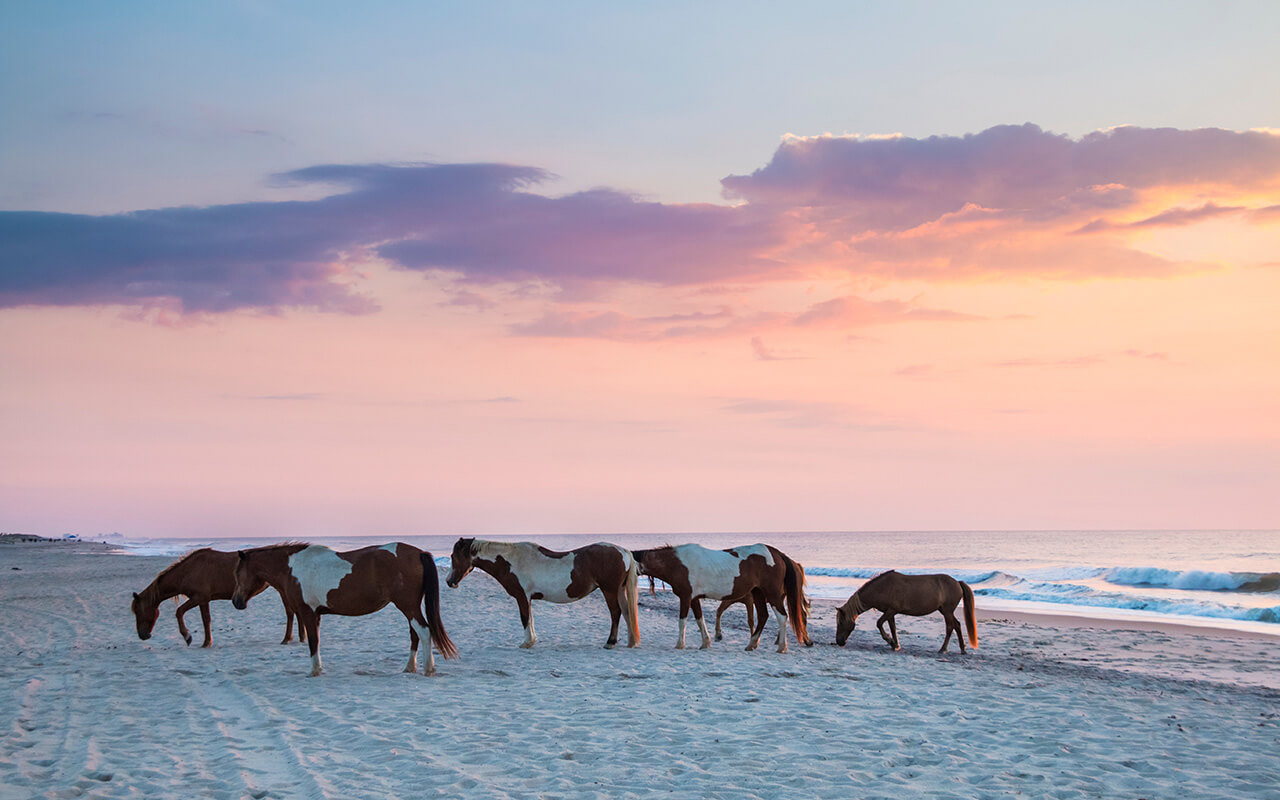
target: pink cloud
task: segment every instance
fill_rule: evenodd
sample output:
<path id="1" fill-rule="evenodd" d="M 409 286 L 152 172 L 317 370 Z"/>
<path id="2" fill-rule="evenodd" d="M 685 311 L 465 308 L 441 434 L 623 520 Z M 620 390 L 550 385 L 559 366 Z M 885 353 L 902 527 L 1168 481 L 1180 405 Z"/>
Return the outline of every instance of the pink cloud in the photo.
<path id="1" fill-rule="evenodd" d="M 306 308 L 345 313 L 374 312 L 378 302 L 360 292 L 362 264 L 376 258 L 396 268 L 449 275 L 471 285 L 536 282 L 590 297 L 620 283 L 691 287 L 803 277 L 835 270 L 853 274 L 960 281 L 1008 275 L 1077 279 L 1114 275 L 1160 277 L 1203 266 L 1164 260 L 1129 248 L 1125 235 L 1131 228 L 1182 225 L 1247 209 L 1231 198 L 1280 191 L 1280 135 L 1257 131 L 1118 128 L 1073 139 L 1029 125 L 996 127 L 966 136 L 877 139 L 846 137 L 788 138 L 763 169 L 723 179 L 725 193 L 740 205 L 659 203 L 604 188 L 556 197 L 536 191 L 553 177 L 538 168 L 500 164 L 324 165 L 284 174 L 279 181 L 336 186 L 335 194 L 317 200 L 156 209 L 104 216 L 12 211 L 0 214 L 0 307 L 103 304 L 163 308 L 176 313 Z M 627 323 L 604 317 L 546 321 L 545 329 L 605 331 Z M 1198 195 L 1202 206 L 1150 212 L 1151 203 L 1175 190 Z M 1247 212 L 1254 222 L 1275 219 L 1275 204 Z M 455 294 L 456 304 L 484 307 L 482 294 Z M 1110 218 L 1146 212 L 1139 222 L 1115 223 Z M 1081 228 L 1100 235 L 1065 240 Z"/>

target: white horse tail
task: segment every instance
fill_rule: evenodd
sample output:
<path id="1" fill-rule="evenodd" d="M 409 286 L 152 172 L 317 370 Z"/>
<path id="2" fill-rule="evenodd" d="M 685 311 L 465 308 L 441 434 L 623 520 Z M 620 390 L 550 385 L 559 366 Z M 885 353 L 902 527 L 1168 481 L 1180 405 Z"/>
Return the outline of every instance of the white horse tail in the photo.
<path id="1" fill-rule="evenodd" d="M 638 581 L 638 560 L 628 551 L 624 551 L 628 565 L 627 574 L 622 590 L 624 606 L 627 610 L 629 642 L 629 647 L 640 645 L 640 634 L 638 618 L 638 600 L 639 596 Z"/>

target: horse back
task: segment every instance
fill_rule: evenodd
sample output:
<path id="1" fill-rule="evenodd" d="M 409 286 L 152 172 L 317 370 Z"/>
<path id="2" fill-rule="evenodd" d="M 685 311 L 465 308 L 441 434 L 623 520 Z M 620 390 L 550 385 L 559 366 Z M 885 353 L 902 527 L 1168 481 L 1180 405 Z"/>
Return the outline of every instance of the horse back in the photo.
<path id="1" fill-rule="evenodd" d="M 959 582 L 951 576 L 944 574 L 908 575 L 890 571 L 874 578 L 862 587 L 858 592 L 864 605 L 887 613 L 904 614 L 910 616 L 923 616 L 934 612 L 945 606 L 953 606 L 961 600 L 962 592 Z"/>

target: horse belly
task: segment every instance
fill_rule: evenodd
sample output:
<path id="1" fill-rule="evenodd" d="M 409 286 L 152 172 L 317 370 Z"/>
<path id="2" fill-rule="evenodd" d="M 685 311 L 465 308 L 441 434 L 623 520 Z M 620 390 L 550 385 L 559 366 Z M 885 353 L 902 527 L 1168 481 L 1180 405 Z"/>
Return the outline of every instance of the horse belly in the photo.
<path id="1" fill-rule="evenodd" d="M 573 556 L 568 556 L 563 558 L 531 558 L 514 566 L 513 572 L 528 595 L 532 598 L 560 604 L 571 602 L 579 598 L 571 597 L 568 590 L 572 582 Z"/>

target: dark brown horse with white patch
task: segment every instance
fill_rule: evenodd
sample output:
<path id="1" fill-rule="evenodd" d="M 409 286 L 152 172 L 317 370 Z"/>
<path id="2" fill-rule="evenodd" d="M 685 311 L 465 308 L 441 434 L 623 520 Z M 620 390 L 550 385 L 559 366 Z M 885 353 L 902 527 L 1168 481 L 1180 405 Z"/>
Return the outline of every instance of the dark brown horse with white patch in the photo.
<path id="1" fill-rule="evenodd" d="M 604 648 L 613 648 L 617 643 L 620 617 L 626 616 L 629 648 L 640 644 L 638 617 L 637 565 L 631 551 L 608 543 L 596 543 L 565 552 L 554 551 L 529 542 L 510 543 L 460 537 L 452 550 L 452 568 L 446 579 L 446 584 L 455 589 L 462 579 L 476 567 L 494 577 L 517 602 L 525 635 L 520 647 L 531 648 L 537 641 L 532 615 L 531 600 L 540 600 L 562 604 L 576 601 L 599 589 L 603 595 L 611 616 L 611 629 Z"/>
<path id="2" fill-rule="evenodd" d="M 804 573 L 794 561 L 772 546 L 759 544 L 725 550 L 714 550 L 693 544 L 634 551 L 641 573 L 669 583 L 680 602 L 679 634 L 676 649 L 684 649 L 688 613 L 692 607 L 702 638 L 702 649 L 709 649 L 711 641 L 704 621 L 700 600 L 704 598 L 732 603 L 751 601 L 754 605 L 757 617 L 747 651 L 756 649 L 767 618 L 767 608 L 773 606 L 778 623 L 777 649 L 781 654 L 787 651 L 786 625 L 789 619 L 798 640 L 811 645 L 804 617 Z"/>
<path id="3" fill-rule="evenodd" d="M 159 606 L 164 600 L 181 595 L 188 599 L 176 609 L 176 617 L 180 634 L 189 646 L 193 638 L 185 625 L 184 614 L 194 607 L 199 606 L 204 630 L 203 648 L 212 646 L 209 602 L 216 600 L 230 600 L 236 590 L 235 569 L 238 559 L 235 553 L 204 548 L 192 552 L 162 571 L 153 582 L 141 591 L 133 594 L 132 607 L 139 638 L 145 641 L 150 638 L 159 614 Z M 294 615 L 286 604 L 286 630 L 282 644 L 292 641 Z M 268 587 L 264 580 L 252 588 L 252 597 Z M 299 634 L 305 641 L 305 635 L 300 625 Z"/>
<path id="4" fill-rule="evenodd" d="M 245 608 L 255 586 L 264 580 L 277 590 L 298 616 L 300 626 L 306 633 L 313 663 L 312 676 L 321 674 L 318 627 L 321 614 L 360 616 L 374 613 L 390 603 L 395 605 L 409 622 L 411 653 L 405 672 L 416 672 L 419 643 L 423 645 L 424 675 L 435 673 L 432 639 L 444 658 L 454 658 L 458 652 L 446 632 L 440 615 L 437 571 L 432 554 L 406 543 L 394 543 L 341 552 L 319 545 L 289 543 L 239 551 L 235 570 L 236 590 L 231 600 L 238 610 Z"/>
<path id="5" fill-rule="evenodd" d="M 946 627 L 946 635 L 939 652 L 946 652 L 953 631 L 963 653 L 965 649 L 964 638 L 954 612 L 963 599 L 965 623 L 971 647 L 978 648 L 974 594 L 968 584 L 944 574 L 920 575 L 906 575 L 890 570 L 871 578 L 851 596 L 837 611 L 836 644 L 843 646 L 854 629 L 859 614 L 874 609 L 883 613 L 876 623 L 881 636 L 896 651 L 900 649 L 894 615 L 924 616 L 937 611 L 942 614 Z M 891 635 L 884 631 L 887 622 Z"/>

